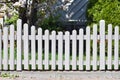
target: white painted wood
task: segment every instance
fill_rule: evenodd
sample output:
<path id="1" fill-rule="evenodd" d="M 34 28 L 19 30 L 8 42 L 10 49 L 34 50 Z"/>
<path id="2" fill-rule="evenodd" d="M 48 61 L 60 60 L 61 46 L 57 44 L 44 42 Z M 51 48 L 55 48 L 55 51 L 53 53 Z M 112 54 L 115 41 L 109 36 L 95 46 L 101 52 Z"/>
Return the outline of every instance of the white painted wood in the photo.
<path id="1" fill-rule="evenodd" d="M 32 69 L 35 70 L 36 68 L 36 52 L 35 48 L 36 50 L 35 41 L 35 26 L 32 26 L 31 29 L 31 58 L 32 62 L 31 66 L 32 64 Z"/>
<path id="2" fill-rule="evenodd" d="M 108 65 L 107 65 L 109 70 L 113 69 L 112 68 L 112 24 L 109 24 L 108 27 Z"/>
<path id="3" fill-rule="evenodd" d="M 93 56 L 92 54 L 93 58 L 93 70 L 97 70 L 97 25 L 95 23 L 93 26 Z"/>
<path id="4" fill-rule="evenodd" d="M 22 70 L 22 21 L 23 20 L 19 19 L 17 21 L 17 70 Z"/>
<path id="5" fill-rule="evenodd" d="M 90 70 L 90 64 L 91 66 L 90 61 L 91 61 L 90 58 L 90 28 L 89 25 L 86 29 L 86 37 L 87 35 L 86 44 L 86 70 Z"/>
<path id="6" fill-rule="evenodd" d="M 84 41 L 83 29 L 80 29 L 79 32 L 79 70 L 83 70 L 83 46 L 84 43 L 83 39 Z"/>
<path id="7" fill-rule="evenodd" d="M 77 62 L 77 34 L 76 30 L 73 30 L 72 35 L 73 39 L 72 40 L 72 70 L 76 70 L 77 68 L 77 64 L 76 66 Z"/>
<path id="8" fill-rule="evenodd" d="M 24 49 L 23 47 L 24 51 L 24 69 L 28 70 L 29 68 L 29 48 L 28 35 L 28 24 L 24 24 L 24 40 L 23 38 L 24 42 Z"/>
<path id="9" fill-rule="evenodd" d="M 49 68 L 49 31 L 47 30 L 45 30 L 45 70 L 48 70 Z"/>
<path id="10" fill-rule="evenodd" d="M 67 30 L 65 33 L 65 70 L 69 70 L 70 68 L 70 34 Z"/>
<path id="11" fill-rule="evenodd" d="M 117 25 L 115 28 L 115 34 L 114 47 L 114 69 L 117 70 L 118 70 L 119 58 L 119 27 Z"/>
<path id="12" fill-rule="evenodd" d="M 105 70 L 105 22 L 106 21 L 102 20 L 100 22 L 100 70 Z"/>
<path id="13" fill-rule="evenodd" d="M 2 28 L 4 23 L 4 19 L 2 18 L 0 18 L 0 23 L 2 27 L 0 28 Z"/>
<path id="14" fill-rule="evenodd" d="M 2 32 L 0 28 L 0 70 L 2 70 Z"/>
<path id="15" fill-rule="evenodd" d="M 42 46 L 42 29 L 40 27 L 38 30 L 38 69 L 41 70 L 42 70 L 43 61 L 42 58 L 43 54 L 42 56 L 42 49 L 43 51 Z"/>
<path id="16" fill-rule="evenodd" d="M 4 27 L 3 30 L 3 46 L 4 44 L 3 49 L 3 53 L 4 51 L 3 55 L 3 59 L 4 63 L 3 66 L 3 70 L 8 70 L 8 27 Z"/>
<path id="17" fill-rule="evenodd" d="M 14 25 L 10 25 L 10 70 L 14 70 L 15 69 L 14 66 Z"/>
<path id="18" fill-rule="evenodd" d="M 63 32 L 59 32 L 58 35 L 58 68 L 59 70 L 63 70 Z"/>
<path id="19" fill-rule="evenodd" d="M 56 68 L 56 32 L 54 31 L 52 31 L 52 36 L 51 34 L 52 38 L 52 60 L 51 58 L 52 62 L 52 66 L 51 64 L 52 67 L 52 70 L 55 70 Z"/>

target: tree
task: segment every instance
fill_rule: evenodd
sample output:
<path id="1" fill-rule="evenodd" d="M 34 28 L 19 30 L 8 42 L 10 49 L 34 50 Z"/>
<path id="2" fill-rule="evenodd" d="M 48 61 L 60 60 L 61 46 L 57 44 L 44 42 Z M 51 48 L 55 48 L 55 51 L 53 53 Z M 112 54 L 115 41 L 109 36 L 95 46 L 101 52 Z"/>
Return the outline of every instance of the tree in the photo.
<path id="1" fill-rule="evenodd" d="M 106 21 L 106 24 L 110 24 L 111 22 L 115 27 L 116 25 L 120 26 L 120 19 L 119 21 L 120 13 L 120 1 L 118 0 L 90 0 L 88 7 L 88 12 L 87 10 L 88 15 L 88 19 L 89 23 L 90 24 L 94 23 L 92 22 L 97 23 L 102 19 Z"/>

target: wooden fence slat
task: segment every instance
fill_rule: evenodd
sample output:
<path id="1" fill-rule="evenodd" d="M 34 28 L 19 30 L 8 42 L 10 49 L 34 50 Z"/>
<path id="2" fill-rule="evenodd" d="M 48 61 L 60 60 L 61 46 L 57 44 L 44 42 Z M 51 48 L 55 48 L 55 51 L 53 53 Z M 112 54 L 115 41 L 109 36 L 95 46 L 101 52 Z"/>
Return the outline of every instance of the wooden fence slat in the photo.
<path id="1" fill-rule="evenodd" d="M 86 30 L 86 37 L 87 35 L 86 44 L 86 70 L 90 70 L 90 60 L 91 62 L 90 57 L 90 27 L 87 27 Z"/>
<path id="2" fill-rule="evenodd" d="M 14 25 L 10 25 L 10 70 L 14 70 Z"/>
<path id="3" fill-rule="evenodd" d="M 57 69 L 56 68 L 56 32 L 54 31 L 52 31 L 52 57 L 51 62 L 52 60 L 52 65 L 51 65 L 53 70 Z"/>
<path id="4" fill-rule="evenodd" d="M 67 32 L 65 32 L 65 70 L 69 70 L 70 68 L 70 34 L 67 30 Z"/>
<path id="5" fill-rule="evenodd" d="M 28 70 L 29 68 L 29 43 L 28 40 L 29 42 L 28 37 L 28 24 L 24 24 L 24 69 Z"/>
<path id="6" fill-rule="evenodd" d="M 83 59 L 83 50 L 84 38 L 83 40 L 84 36 L 83 33 L 83 29 L 80 29 L 79 32 L 79 70 L 83 70 L 83 62 L 84 64 Z"/>
<path id="7" fill-rule="evenodd" d="M 36 52 L 35 48 L 36 50 L 35 41 L 35 26 L 32 26 L 31 29 L 31 59 L 32 63 L 31 66 L 32 64 L 32 69 L 35 70 L 36 68 Z"/>
<path id="8" fill-rule="evenodd" d="M 3 69 L 4 70 L 8 70 L 8 27 L 4 27 L 3 32 L 3 45 L 4 45 L 3 47 L 4 51 L 3 49 L 4 54 L 3 52 L 3 60 L 4 58 L 3 62 L 4 60 Z"/>
<path id="9" fill-rule="evenodd" d="M 93 56 L 92 54 L 93 58 L 93 70 L 97 70 L 97 25 L 95 23 L 93 26 Z"/>
<path id="10" fill-rule="evenodd" d="M 45 70 L 48 70 L 49 68 L 49 31 L 47 29 L 45 32 Z"/>
<path id="11" fill-rule="evenodd" d="M 119 58 L 119 27 L 117 25 L 115 28 L 115 35 L 114 48 L 114 69 L 117 70 L 118 70 Z"/>
<path id="12" fill-rule="evenodd" d="M 112 68 L 112 25 L 110 23 L 108 26 L 108 69 L 111 70 Z"/>
<path id="13" fill-rule="evenodd" d="M 0 18 L 0 24 L 2 25 L 1 29 L 3 27 L 4 23 L 4 18 Z"/>
<path id="14" fill-rule="evenodd" d="M 58 35 L 58 68 L 59 70 L 63 70 L 63 32 L 59 32 Z"/>
<path id="15" fill-rule="evenodd" d="M 105 70 L 105 22 L 106 21 L 102 20 L 100 22 L 100 70 Z"/>
<path id="16" fill-rule="evenodd" d="M 72 70 L 76 70 L 77 66 L 77 34 L 76 30 L 73 30 L 72 35 L 73 39 L 72 40 Z"/>
<path id="17" fill-rule="evenodd" d="M 38 69 L 41 70 L 42 70 L 43 61 L 42 58 L 43 54 L 42 53 L 42 29 L 40 27 L 38 30 Z"/>
<path id="18" fill-rule="evenodd" d="M 22 21 L 23 20 L 19 19 L 17 21 L 17 70 L 22 70 Z"/>
<path id="19" fill-rule="evenodd" d="M 2 30 L 0 28 L 0 70 L 2 70 Z"/>

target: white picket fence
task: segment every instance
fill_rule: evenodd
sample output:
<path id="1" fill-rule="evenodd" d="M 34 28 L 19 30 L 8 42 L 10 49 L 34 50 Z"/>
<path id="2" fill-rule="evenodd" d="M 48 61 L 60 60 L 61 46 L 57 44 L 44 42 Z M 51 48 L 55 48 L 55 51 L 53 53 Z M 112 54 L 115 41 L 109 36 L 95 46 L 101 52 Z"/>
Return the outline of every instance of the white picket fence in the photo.
<path id="1" fill-rule="evenodd" d="M 19 19 L 17 22 L 17 31 L 14 30 L 14 25 L 10 25 L 10 27 L 4 27 L 2 31 L 0 28 L 0 70 L 119 70 L 120 63 L 119 52 L 119 28 L 117 25 L 114 30 L 114 35 L 113 32 L 112 26 L 110 23 L 108 26 L 108 33 L 106 36 L 105 31 L 105 21 L 101 19 L 99 26 L 99 30 L 100 34 L 97 34 L 98 29 L 98 25 L 93 25 L 93 32 L 91 35 L 91 31 L 89 25 L 86 29 L 86 33 L 85 35 L 83 29 L 80 29 L 78 35 L 76 30 L 73 30 L 72 35 L 67 30 L 65 33 L 61 32 L 56 33 L 56 31 L 52 31 L 51 33 L 47 30 L 42 34 L 43 33 L 41 28 L 37 29 L 39 31 L 35 30 L 35 26 L 31 26 L 31 35 L 28 34 L 28 24 L 24 24 L 23 29 L 22 28 L 22 21 Z M 36 47 L 38 47 L 38 51 L 36 51 Z M 70 49 L 72 49 L 72 53 L 70 53 Z M 112 46 L 112 45 L 114 41 L 114 46 Z M 31 42 L 31 47 L 29 46 L 30 44 Z M 107 51 L 104 49 L 107 48 Z M 38 42 L 36 45 L 36 41 Z M 51 40 L 51 44 L 50 46 L 50 42 Z M 17 44 L 17 46 L 14 45 Z M 78 52 L 77 50 L 78 47 Z M 50 51 L 51 48 L 51 53 Z"/>

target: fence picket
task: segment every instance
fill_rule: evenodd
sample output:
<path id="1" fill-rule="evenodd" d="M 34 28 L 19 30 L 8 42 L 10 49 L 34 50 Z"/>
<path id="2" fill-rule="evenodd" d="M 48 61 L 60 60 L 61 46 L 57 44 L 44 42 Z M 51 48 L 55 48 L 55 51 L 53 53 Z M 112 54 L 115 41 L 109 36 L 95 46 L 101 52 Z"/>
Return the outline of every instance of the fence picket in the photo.
<path id="1" fill-rule="evenodd" d="M 77 62 L 77 56 L 76 58 L 77 54 L 77 34 L 76 30 L 73 30 L 72 35 L 73 39 L 72 37 L 72 70 L 76 70 L 77 64 L 76 66 Z"/>
<path id="2" fill-rule="evenodd" d="M 106 21 L 102 20 L 100 22 L 100 70 L 105 70 L 105 22 Z"/>
<path id="3" fill-rule="evenodd" d="M 115 35 L 114 48 L 114 69 L 117 70 L 118 70 L 119 58 L 119 27 L 117 25 L 115 28 Z"/>
<path id="4" fill-rule="evenodd" d="M 2 70 L 2 32 L 0 28 L 0 70 Z"/>
<path id="5" fill-rule="evenodd" d="M 42 55 L 43 57 L 42 52 L 42 29 L 40 27 L 38 30 L 38 69 L 41 70 L 42 70 L 43 61 L 42 60 Z"/>
<path id="6" fill-rule="evenodd" d="M 48 70 L 49 68 L 49 31 L 47 29 L 45 32 L 45 61 L 44 59 L 45 63 L 45 70 Z"/>
<path id="7" fill-rule="evenodd" d="M 110 23 L 108 26 L 108 69 L 111 70 L 112 68 L 112 25 Z"/>
<path id="8" fill-rule="evenodd" d="M 83 29 L 80 29 L 79 32 L 79 70 L 83 70 L 83 64 L 84 66 L 83 57 L 83 48 L 84 40 Z"/>
<path id="9" fill-rule="evenodd" d="M 22 21 L 23 20 L 19 19 L 17 21 L 17 70 L 22 70 Z"/>
<path id="10" fill-rule="evenodd" d="M 14 70 L 14 25 L 10 25 L 10 70 Z"/>
<path id="11" fill-rule="evenodd" d="M 4 60 L 3 69 L 4 70 L 8 70 L 8 27 L 4 27 L 3 32 L 3 45 L 4 45 L 3 47 L 4 51 L 3 49 L 4 54 L 3 52 L 3 60 L 4 58 L 3 62 Z"/>
<path id="12" fill-rule="evenodd" d="M 95 23 L 93 26 L 93 56 L 92 54 L 93 58 L 93 70 L 97 70 L 97 25 Z"/>
<path id="13" fill-rule="evenodd" d="M 32 26 L 31 29 L 31 59 L 32 63 L 31 66 L 32 64 L 32 69 L 35 70 L 36 68 L 36 52 L 35 48 L 36 50 L 35 41 L 35 26 Z"/>
<path id="14" fill-rule="evenodd" d="M 59 70 L 63 70 L 63 32 L 59 32 L 58 35 L 58 68 Z"/>
<path id="15" fill-rule="evenodd" d="M 51 62 L 52 60 L 52 65 L 51 65 L 53 70 L 57 69 L 56 68 L 56 32 L 54 31 L 52 31 L 52 57 Z"/>
<path id="16" fill-rule="evenodd" d="M 86 42 L 86 70 L 90 70 L 90 60 L 91 62 L 90 57 L 90 27 L 87 27 L 86 30 L 86 37 L 87 35 Z"/>
<path id="17" fill-rule="evenodd" d="M 67 30 L 67 32 L 65 32 L 65 70 L 69 70 L 70 68 L 70 34 Z"/>
<path id="18" fill-rule="evenodd" d="M 1 29 L 3 26 L 4 24 L 4 18 L 0 18 L 0 23 L 2 26 L 2 27 L 0 27 Z"/>
<path id="19" fill-rule="evenodd" d="M 24 46 L 23 44 L 24 48 L 24 69 L 28 70 L 29 68 L 29 49 L 28 36 L 28 24 L 24 24 Z"/>

